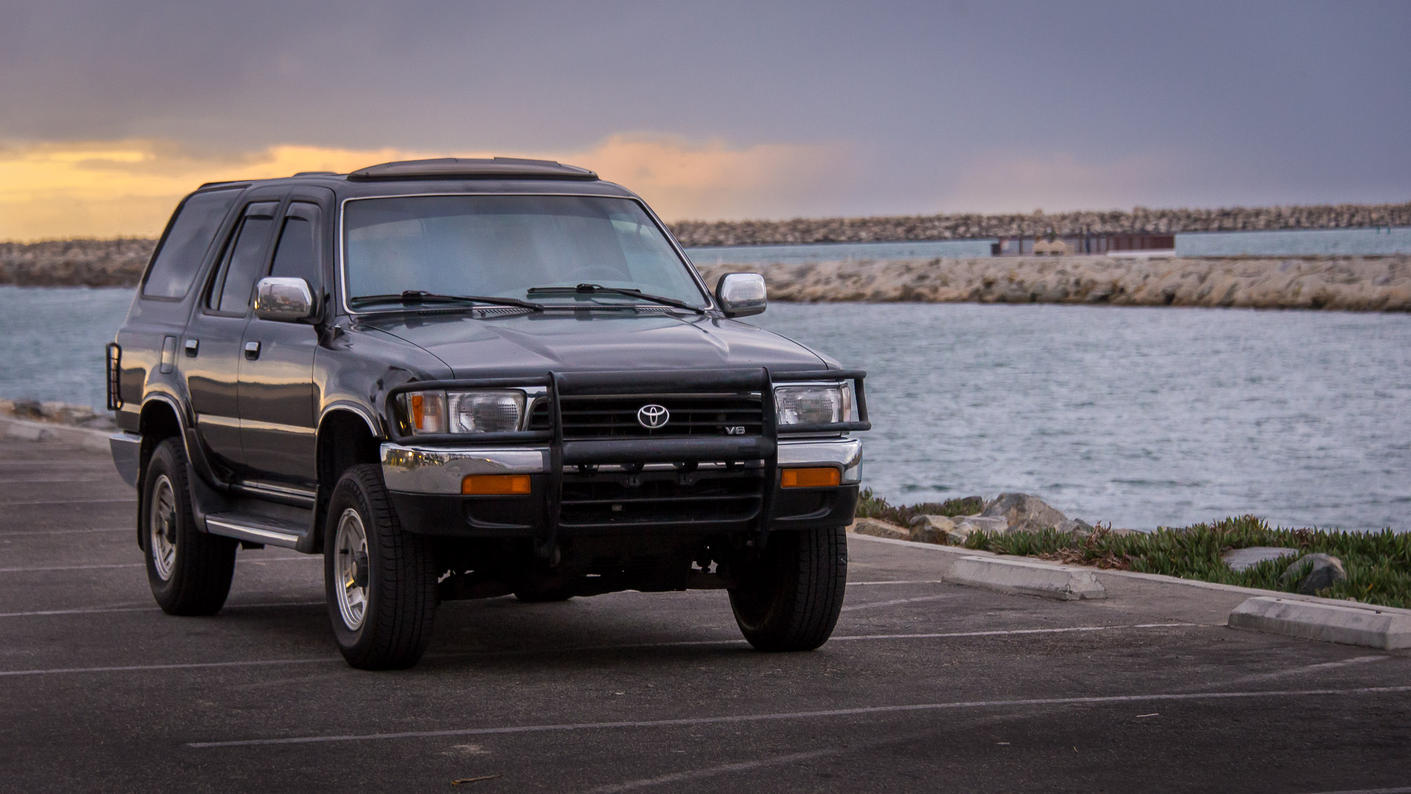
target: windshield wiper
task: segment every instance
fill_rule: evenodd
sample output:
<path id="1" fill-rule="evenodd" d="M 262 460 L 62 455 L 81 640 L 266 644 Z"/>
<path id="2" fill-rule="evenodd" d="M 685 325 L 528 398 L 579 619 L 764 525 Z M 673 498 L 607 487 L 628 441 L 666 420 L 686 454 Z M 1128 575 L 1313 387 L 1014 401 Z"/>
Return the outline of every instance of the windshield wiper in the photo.
<path id="1" fill-rule="evenodd" d="M 611 287 L 593 283 L 580 283 L 575 286 L 554 286 L 534 287 L 527 290 L 527 295 L 567 295 L 600 293 L 627 296 L 651 302 L 704 314 L 704 310 L 677 299 L 643 292 L 632 288 Z"/>
<path id="2" fill-rule="evenodd" d="M 544 305 L 514 298 L 486 296 L 438 294 L 420 290 L 407 290 L 397 294 L 385 294 L 358 296 L 350 299 L 348 303 L 350 307 L 364 306 L 377 303 L 397 302 L 407 305 L 429 304 L 474 303 L 519 307 L 538 312 L 544 310 Z"/>

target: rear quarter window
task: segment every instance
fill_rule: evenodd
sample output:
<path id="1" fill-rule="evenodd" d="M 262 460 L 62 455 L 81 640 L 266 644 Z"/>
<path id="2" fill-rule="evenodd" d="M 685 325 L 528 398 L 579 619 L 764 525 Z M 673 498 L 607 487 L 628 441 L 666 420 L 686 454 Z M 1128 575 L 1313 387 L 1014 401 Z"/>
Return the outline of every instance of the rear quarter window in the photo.
<path id="1" fill-rule="evenodd" d="M 141 293 L 144 297 L 173 299 L 182 297 L 187 293 L 195 279 L 214 235 L 239 193 L 238 188 L 197 193 L 190 196 L 179 206 L 161 242 L 142 285 Z"/>

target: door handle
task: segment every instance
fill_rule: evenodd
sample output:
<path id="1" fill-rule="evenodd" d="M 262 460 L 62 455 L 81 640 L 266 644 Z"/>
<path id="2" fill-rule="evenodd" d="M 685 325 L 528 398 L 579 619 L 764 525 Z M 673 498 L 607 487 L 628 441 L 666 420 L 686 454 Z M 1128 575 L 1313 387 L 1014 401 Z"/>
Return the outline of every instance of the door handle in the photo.
<path id="1" fill-rule="evenodd" d="M 261 343 L 258 341 L 248 341 L 244 343 L 244 353 L 246 358 L 251 360 L 258 359 L 261 349 Z"/>
<path id="2" fill-rule="evenodd" d="M 189 357 L 194 357 L 198 354 L 199 346 L 199 339 L 187 337 L 184 341 L 184 348 L 185 354 Z"/>

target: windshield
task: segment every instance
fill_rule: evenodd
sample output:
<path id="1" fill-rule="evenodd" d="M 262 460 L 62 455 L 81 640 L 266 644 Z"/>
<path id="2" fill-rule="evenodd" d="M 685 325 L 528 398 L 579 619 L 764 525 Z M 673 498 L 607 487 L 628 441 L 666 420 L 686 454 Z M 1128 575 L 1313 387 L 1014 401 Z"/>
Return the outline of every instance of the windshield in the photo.
<path id="1" fill-rule="evenodd" d="M 348 201 L 344 213 L 347 302 L 371 305 L 366 296 L 398 296 L 406 292 L 525 299 L 533 288 L 590 284 L 639 291 L 685 303 L 691 307 L 705 307 L 706 299 L 666 237 L 636 201 L 611 197 L 458 195 L 391 197 Z M 634 296 L 605 289 L 587 292 L 565 290 L 533 297 L 544 305 L 590 302 L 619 305 L 644 302 Z"/>

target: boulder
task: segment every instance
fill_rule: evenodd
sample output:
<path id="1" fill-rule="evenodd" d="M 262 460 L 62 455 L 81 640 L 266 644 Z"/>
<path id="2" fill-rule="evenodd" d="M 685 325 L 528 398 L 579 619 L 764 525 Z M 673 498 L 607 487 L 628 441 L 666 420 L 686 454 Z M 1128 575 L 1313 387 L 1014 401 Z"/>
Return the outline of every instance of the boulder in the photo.
<path id="1" fill-rule="evenodd" d="M 1222 560 L 1233 570 L 1242 571 L 1266 561 L 1297 555 L 1299 551 L 1295 548 L 1283 547 L 1256 546 L 1225 551 L 1221 556 Z"/>
<path id="2" fill-rule="evenodd" d="M 939 544 L 962 545 L 968 537 L 974 530 L 970 528 L 962 528 L 950 517 L 939 515 L 921 515 L 912 520 L 911 539 L 916 541 Z"/>
<path id="3" fill-rule="evenodd" d="M 907 529 L 881 520 L 870 518 L 857 518 L 851 528 L 854 533 L 886 538 L 904 540 L 911 540 L 911 534 Z"/>
<path id="4" fill-rule="evenodd" d="M 1035 531 L 1058 526 L 1067 520 L 1066 516 L 1046 503 L 1038 497 L 1030 494 L 1016 493 L 1003 493 L 986 504 L 980 515 L 983 517 L 1002 518 L 1010 531 Z"/>
<path id="5" fill-rule="evenodd" d="M 1094 527 L 1079 519 L 1067 519 L 1055 526 L 1058 532 L 1065 534 L 1073 535 L 1078 538 L 1086 538 L 1092 535 L 1095 531 Z"/>
<path id="6" fill-rule="evenodd" d="M 1343 563 L 1339 558 L 1322 553 L 1306 554 L 1290 565 L 1280 577 L 1279 584 L 1284 587 L 1297 578 L 1296 591 L 1301 594 L 1314 595 L 1320 590 L 1330 587 L 1337 582 L 1346 580 L 1347 576 Z"/>
<path id="7" fill-rule="evenodd" d="M 1012 529 L 1004 517 L 989 517 L 981 515 L 961 516 L 953 519 L 958 530 L 965 532 L 967 535 L 976 531 L 983 531 L 991 534 L 1004 535 Z"/>

